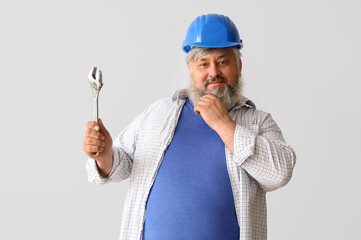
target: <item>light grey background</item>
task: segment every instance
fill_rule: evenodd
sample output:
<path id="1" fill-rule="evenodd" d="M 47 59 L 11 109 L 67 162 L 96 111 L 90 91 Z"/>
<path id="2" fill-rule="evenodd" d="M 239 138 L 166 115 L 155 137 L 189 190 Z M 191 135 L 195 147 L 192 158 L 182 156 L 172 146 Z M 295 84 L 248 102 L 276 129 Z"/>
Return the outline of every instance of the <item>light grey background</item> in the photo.
<path id="1" fill-rule="evenodd" d="M 297 162 L 293 178 L 287 186 L 268 194 L 268 234 L 270 240 L 339 239 L 361 239 L 360 223 L 361 203 L 360 186 L 360 90 L 361 18 L 359 1 L 310 1 L 227 1 L 207 0 L 189 1 L 91 1 L 0 0 L 0 55 L 1 99 L 0 138 L 1 157 L 0 190 L 0 239 L 77 239 L 118 239 L 125 192 L 128 186 L 128 180 L 121 183 L 97 186 L 87 182 L 85 168 L 86 157 L 82 150 L 86 121 L 91 120 L 91 92 L 87 77 L 90 67 L 97 66 L 103 71 L 105 84 L 100 94 L 100 115 L 113 138 L 142 110 L 157 99 L 170 96 L 175 89 L 188 87 L 188 75 L 181 46 L 188 26 L 196 16 L 207 13 L 222 13 L 229 16 L 236 24 L 244 42 L 243 57 L 243 74 L 246 85 L 244 93 L 263 111 L 270 112 L 282 130 L 285 139 L 296 150 Z"/>

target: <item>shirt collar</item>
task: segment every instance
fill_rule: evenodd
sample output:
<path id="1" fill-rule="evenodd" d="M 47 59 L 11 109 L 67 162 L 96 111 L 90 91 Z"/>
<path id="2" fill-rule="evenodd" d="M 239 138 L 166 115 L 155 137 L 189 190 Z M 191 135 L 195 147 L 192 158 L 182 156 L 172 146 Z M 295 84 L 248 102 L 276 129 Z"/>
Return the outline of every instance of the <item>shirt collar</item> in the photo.
<path id="1" fill-rule="evenodd" d="M 239 102 L 237 102 L 233 108 L 230 109 L 233 110 L 234 110 L 239 108 L 243 106 L 243 105 L 251 108 L 256 109 L 256 105 L 251 100 L 244 96 L 243 95 Z M 185 100 L 188 98 L 188 94 L 187 89 L 179 89 L 181 90 L 177 90 L 173 93 L 172 98 L 173 101 L 180 100 Z"/>

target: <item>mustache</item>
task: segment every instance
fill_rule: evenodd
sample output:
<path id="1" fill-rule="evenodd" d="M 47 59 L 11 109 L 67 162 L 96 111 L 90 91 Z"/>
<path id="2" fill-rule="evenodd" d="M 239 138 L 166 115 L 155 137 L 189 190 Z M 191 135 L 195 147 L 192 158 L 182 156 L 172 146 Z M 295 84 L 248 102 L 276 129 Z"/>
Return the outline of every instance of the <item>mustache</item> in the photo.
<path id="1" fill-rule="evenodd" d="M 227 83 L 225 78 L 220 76 L 215 76 L 217 77 L 207 79 L 204 83 L 204 87 L 205 87 L 209 84 L 216 81 L 218 82 L 222 82 Z"/>

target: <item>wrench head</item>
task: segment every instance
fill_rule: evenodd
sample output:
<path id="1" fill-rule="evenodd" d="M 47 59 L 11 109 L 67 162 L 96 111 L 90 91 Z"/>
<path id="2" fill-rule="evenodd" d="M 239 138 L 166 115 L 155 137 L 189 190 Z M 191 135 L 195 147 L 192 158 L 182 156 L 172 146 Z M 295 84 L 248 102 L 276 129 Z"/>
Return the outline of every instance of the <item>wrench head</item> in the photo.
<path id="1" fill-rule="evenodd" d="M 93 67 L 90 71 L 88 75 L 89 82 L 91 87 L 94 91 L 100 91 L 103 85 L 102 77 L 102 73 L 97 67 Z"/>

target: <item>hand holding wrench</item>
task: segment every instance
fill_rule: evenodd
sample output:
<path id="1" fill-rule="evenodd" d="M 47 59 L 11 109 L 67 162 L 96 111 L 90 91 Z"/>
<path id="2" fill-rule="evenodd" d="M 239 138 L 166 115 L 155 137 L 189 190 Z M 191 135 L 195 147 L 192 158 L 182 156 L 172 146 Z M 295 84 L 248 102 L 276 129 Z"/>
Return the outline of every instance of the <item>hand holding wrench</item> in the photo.
<path id="1" fill-rule="evenodd" d="M 103 85 L 102 76 L 102 72 L 95 67 L 93 67 L 89 73 L 88 77 L 90 85 L 92 90 L 93 96 L 93 121 L 97 123 L 98 124 L 99 123 L 98 118 L 98 101 L 99 93 Z M 94 153 L 94 156 L 98 156 L 100 154 L 97 152 Z"/>

